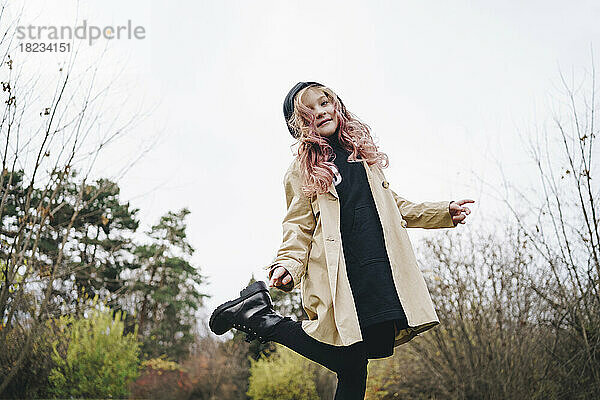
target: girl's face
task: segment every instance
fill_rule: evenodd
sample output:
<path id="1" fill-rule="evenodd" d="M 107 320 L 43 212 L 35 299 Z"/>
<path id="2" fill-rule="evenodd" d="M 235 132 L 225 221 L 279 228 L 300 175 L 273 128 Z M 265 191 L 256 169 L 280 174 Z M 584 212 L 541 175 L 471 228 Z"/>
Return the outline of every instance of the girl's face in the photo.
<path id="1" fill-rule="evenodd" d="M 315 117 L 316 133 L 321 136 L 328 137 L 334 134 L 338 127 L 338 119 L 334 109 L 334 105 L 325 95 L 321 89 L 310 87 L 302 94 L 301 102 L 309 108 Z"/>

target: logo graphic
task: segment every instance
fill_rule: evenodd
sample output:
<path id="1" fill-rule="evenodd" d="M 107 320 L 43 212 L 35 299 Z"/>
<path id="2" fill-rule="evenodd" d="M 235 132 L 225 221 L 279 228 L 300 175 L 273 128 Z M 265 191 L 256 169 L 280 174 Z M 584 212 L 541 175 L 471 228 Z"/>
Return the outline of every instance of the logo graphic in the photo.
<path id="1" fill-rule="evenodd" d="M 334 174 L 334 186 L 337 186 L 342 181 L 342 177 L 339 171 L 335 165 L 334 165 L 332 169 Z"/>
<path id="2" fill-rule="evenodd" d="M 74 27 L 70 26 L 39 26 L 35 25 L 21 26 L 17 26 L 16 30 L 18 39 L 22 40 L 39 41 L 63 41 L 70 40 L 74 38 L 78 39 L 87 40 L 89 45 L 102 38 L 107 40 L 124 39 L 130 40 L 135 39 L 140 40 L 146 38 L 146 31 L 144 26 L 134 25 L 130 19 L 125 25 L 107 26 L 88 25 L 87 20 L 83 20 L 82 24 Z"/>

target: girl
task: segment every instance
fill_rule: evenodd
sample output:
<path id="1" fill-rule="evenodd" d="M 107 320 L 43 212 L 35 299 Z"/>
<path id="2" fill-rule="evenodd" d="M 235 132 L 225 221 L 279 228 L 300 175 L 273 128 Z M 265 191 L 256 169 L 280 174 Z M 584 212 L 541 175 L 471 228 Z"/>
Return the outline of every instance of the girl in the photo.
<path id="1" fill-rule="evenodd" d="M 288 291 L 295 287 L 301 287 L 302 302 L 309 320 L 297 321 L 279 315 L 273 309 L 267 286 L 263 281 L 256 282 L 241 291 L 240 297 L 219 306 L 212 314 L 209 325 L 214 334 L 222 334 L 233 327 L 263 341 L 275 341 L 336 372 L 338 380 L 335 399 L 364 399 L 368 360 L 392 356 L 394 347 L 410 340 L 416 335 L 439 324 L 429 293 L 419 269 L 405 227 L 450 228 L 463 223 L 470 210 L 462 205 L 475 202 L 470 200 L 413 203 L 392 192 L 382 171 L 388 164 L 387 156 L 378 150 L 372 139 L 369 127 L 348 111 L 340 99 L 332 90 L 317 82 L 299 82 L 288 93 L 284 102 L 284 114 L 289 132 L 299 143 L 298 151 L 284 178 L 287 208 L 283 223 L 283 241 L 273 262 L 267 266 L 270 285 Z"/>

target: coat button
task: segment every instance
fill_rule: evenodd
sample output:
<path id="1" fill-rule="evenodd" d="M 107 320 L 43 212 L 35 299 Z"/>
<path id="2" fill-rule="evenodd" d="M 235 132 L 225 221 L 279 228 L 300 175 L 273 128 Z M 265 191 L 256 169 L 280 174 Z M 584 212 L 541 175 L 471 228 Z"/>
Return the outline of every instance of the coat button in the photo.
<path id="1" fill-rule="evenodd" d="M 384 180 L 382 183 L 382 185 L 386 190 L 389 186 L 389 183 L 388 182 Z"/>

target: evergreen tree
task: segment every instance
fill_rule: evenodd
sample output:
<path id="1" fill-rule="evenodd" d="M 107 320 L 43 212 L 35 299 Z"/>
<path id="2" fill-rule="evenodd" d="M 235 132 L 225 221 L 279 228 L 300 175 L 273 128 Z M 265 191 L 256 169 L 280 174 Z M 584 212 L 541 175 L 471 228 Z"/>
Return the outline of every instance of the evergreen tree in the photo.
<path id="1" fill-rule="evenodd" d="M 193 254 L 194 250 L 187 240 L 184 219 L 190 212 L 186 207 L 177 212 L 169 212 L 161 218 L 158 224 L 154 225 L 148 233 L 151 243 L 138 246 L 135 250 L 135 284 L 132 291 L 138 305 L 136 309 L 138 332 L 142 341 L 142 357 L 153 358 L 164 354 L 177 361 L 183 360 L 188 354 L 189 346 L 193 341 L 192 329 L 196 321 L 195 311 L 201 306 L 204 295 L 198 290 L 204 279 L 197 269 L 189 263 L 188 258 Z"/>
<path id="2" fill-rule="evenodd" d="M 118 309 L 117 293 L 123 292 L 127 282 L 122 275 L 125 270 L 132 267 L 131 261 L 133 257 L 132 252 L 135 247 L 132 241 L 131 237 L 139 225 L 136 215 L 139 209 L 131 209 L 129 203 L 121 204 L 119 197 L 120 189 L 117 184 L 104 179 L 99 179 L 94 185 L 90 185 L 84 192 L 84 197 L 96 192 L 99 187 L 105 187 L 93 200 L 85 198 L 86 206 L 81 213 L 82 218 L 78 219 L 73 228 L 75 229 L 73 244 L 77 246 L 74 250 L 71 269 L 75 270 L 75 283 L 78 293 L 84 292 L 92 296 L 97 294 L 110 305 Z"/>

